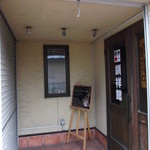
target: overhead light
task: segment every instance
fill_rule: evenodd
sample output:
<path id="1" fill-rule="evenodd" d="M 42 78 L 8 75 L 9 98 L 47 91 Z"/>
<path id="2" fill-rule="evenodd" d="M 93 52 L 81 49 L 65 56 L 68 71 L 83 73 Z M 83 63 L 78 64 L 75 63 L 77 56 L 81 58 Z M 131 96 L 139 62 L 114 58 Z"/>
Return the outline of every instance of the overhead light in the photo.
<path id="1" fill-rule="evenodd" d="M 95 36 L 96 38 L 97 34 L 98 29 L 93 29 L 92 32 L 94 38 Z"/>
<path id="2" fill-rule="evenodd" d="M 31 35 L 32 34 L 31 29 L 32 27 L 31 26 L 27 26 L 26 29 L 26 31 L 27 35 Z"/>
<path id="3" fill-rule="evenodd" d="M 66 34 L 66 28 L 61 28 L 62 33 L 62 37 L 63 35 L 65 38 Z"/>

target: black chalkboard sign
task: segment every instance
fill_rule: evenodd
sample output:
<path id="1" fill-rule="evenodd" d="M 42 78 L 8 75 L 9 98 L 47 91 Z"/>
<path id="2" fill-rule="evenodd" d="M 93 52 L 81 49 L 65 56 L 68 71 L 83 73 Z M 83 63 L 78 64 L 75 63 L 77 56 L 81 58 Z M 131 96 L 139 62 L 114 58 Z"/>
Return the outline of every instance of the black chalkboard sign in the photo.
<path id="1" fill-rule="evenodd" d="M 90 109 L 91 105 L 91 87 L 89 86 L 76 86 L 78 85 L 74 86 L 73 93 L 72 102 L 72 106 L 81 108 L 86 109 Z"/>

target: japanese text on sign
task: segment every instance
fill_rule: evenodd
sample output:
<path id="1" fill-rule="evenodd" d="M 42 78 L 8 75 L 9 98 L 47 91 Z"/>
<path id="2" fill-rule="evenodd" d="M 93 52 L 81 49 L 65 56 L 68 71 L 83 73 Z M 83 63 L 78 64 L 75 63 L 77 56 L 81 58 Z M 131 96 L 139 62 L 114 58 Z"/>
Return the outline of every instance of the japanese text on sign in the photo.
<path id="1" fill-rule="evenodd" d="M 115 69 L 115 78 L 116 92 L 116 100 L 122 101 L 122 88 L 121 90 L 122 86 L 122 82 L 121 71 L 121 52 L 119 48 L 118 50 L 116 50 L 114 51 L 114 55 Z"/>

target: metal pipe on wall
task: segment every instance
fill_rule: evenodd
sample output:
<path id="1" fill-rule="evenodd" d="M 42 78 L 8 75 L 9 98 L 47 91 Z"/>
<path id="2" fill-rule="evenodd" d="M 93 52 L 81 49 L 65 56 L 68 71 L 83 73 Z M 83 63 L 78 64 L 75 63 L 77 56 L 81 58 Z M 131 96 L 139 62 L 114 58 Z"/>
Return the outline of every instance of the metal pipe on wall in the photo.
<path id="1" fill-rule="evenodd" d="M 94 97 L 92 97 L 95 101 L 95 74 L 94 69 L 95 71 L 94 60 L 94 43 L 91 43 L 91 49 L 92 63 L 92 77 L 93 75 L 92 80 L 92 96 Z M 94 120 L 95 122 L 95 127 L 96 125 L 96 119 Z M 95 117 L 96 115 L 96 108 L 95 110 Z M 94 102 L 94 107 L 95 109 L 95 105 L 96 105 Z"/>
<path id="2" fill-rule="evenodd" d="M 124 29 L 136 22 L 142 19 L 143 17 L 143 11 L 139 13 L 134 16 L 133 17 L 129 19 L 117 26 L 105 33 L 101 35 L 92 41 L 92 43 L 94 43 L 98 40 L 102 38 L 106 39 L 107 38 L 111 36 Z"/>

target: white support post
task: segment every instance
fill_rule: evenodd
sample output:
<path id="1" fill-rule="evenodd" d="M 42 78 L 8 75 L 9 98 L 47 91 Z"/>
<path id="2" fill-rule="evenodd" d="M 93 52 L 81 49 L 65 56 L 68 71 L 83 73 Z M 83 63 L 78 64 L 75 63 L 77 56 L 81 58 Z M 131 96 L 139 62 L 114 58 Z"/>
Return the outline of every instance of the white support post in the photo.
<path id="1" fill-rule="evenodd" d="M 145 42 L 146 58 L 146 68 L 147 84 L 147 108 L 148 124 L 148 150 L 150 150 L 150 3 L 144 6 L 144 30 Z"/>
<path id="2" fill-rule="evenodd" d="M 0 83 L 0 149 L 2 150 L 3 149 L 2 144 L 2 106 L 1 93 L 1 81 Z M 1 29 L 0 31 L 0 82 L 1 80 Z"/>

